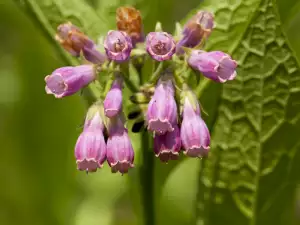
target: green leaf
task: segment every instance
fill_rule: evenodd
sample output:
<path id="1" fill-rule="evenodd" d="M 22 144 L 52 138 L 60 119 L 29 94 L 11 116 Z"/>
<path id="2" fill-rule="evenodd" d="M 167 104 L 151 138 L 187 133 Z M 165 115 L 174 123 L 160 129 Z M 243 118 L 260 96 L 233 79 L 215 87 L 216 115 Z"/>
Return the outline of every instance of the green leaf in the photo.
<path id="1" fill-rule="evenodd" d="M 218 107 L 218 115 L 213 130 L 211 154 L 202 167 L 200 179 L 199 193 L 203 193 L 198 200 L 198 223 L 208 225 L 230 224 L 234 225 L 245 224 L 257 225 L 274 224 L 291 224 L 293 199 L 297 183 L 299 179 L 297 172 L 300 168 L 295 162 L 300 159 L 300 142 L 297 134 L 300 130 L 299 112 L 300 108 L 299 100 L 300 96 L 299 84 L 300 80 L 300 74 L 299 65 L 288 44 L 281 28 L 276 6 L 272 0 L 262 0 L 253 17 L 249 22 L 244 34 L 232 52 L 233 58 L 238 60 L 239 66 L 237 79 L 223 86 L 220 103 Z"/>
<path id="2" fill-rule="evenodd" d="M 45 1 L 31 0 L 14 0 L 19 6 L 25 8 L 30 15 L 36 19 L 44 29 L 48 31 L 50 36 L 53 37 L 54 34 L 58 25 L 67 21 L 69 21 L 73 23 L 81 29 L 85 33 L 89 35 L 93 39 L 97 39 L 102 33 L 106 34 L 107 30 L 112 27 L 110 25 L 106 19 L 105 14 L 100 15 L 96 14 L 95 10 L 83 1 L 71 0 L 49 0 Z"/>
<path id="3" fill-rule="evenodd" d="M 40 28 L 44 33 L 47 38 L 52 42 L 54 42 L 60 53 L 68 64 L 75 64 L 75 62 L 59 45 L 53 38 L 55 34 L 57 26 L 62 23 L 69 21 L 77 26 L 92 39 L 96 40 L 108 30 L 109 25 L 105 19 L 105 15 L 99 16 L 90 6 L 85 3 L 81 1 L 72 0 L 68 1 L 60 0 L 49 0 L 45 1 L 31 0 L 14 0 L 14 2 L 26 12 Z"/>
<path id="4" fill-rule="evenodd" d="M 283 29 L 284 29 L 287 35 L 290 45 L 294 51 L 298 59 L 300 58 L 300 41 L 299 43 L 300 35 L 299 25 L 300 21 L 300 2 L 296 0 L 288 0 L 290 1 L 282 0 L 277 0 L 278 10 L 281 20 Z"/>

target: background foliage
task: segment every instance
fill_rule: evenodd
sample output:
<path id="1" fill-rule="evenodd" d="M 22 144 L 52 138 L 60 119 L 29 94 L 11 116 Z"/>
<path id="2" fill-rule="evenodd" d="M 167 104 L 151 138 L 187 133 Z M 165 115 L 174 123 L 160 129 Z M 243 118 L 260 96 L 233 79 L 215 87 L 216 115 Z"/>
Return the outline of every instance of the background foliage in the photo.
<path id="1" fill-rule="evenodd" d="M 239 63 L 238 77 L 236 81 L 223 85 L 208 82 L 200 97 L 201 103 L 209 115 L 206 119 L 212 133 L 212 151 L 208 160 L 186 159 L 164 165 L 155 159 L 153 187 L 156 193 L 152 200 L 155 206 L 155 224 L 246 225 L 292 225 L 300 223 L 297 219 L 297 198 L 296 193 L 300 175 L 300 142 L 299 138 L 300 124 L 300 73 L 299 69 L 300 45 L 300 2 L 295 0 L 206 0 L 202 2 L 194 0 L 185 1 L 177 0 L 150 1 L 136 0 L 0 0 L 0 139 L 1 143 L 0 172 L 2 185 L 0 185 L 0 222 L 5 225 L 16 224 L 44 225 L 49 224 L 130 225 L 143 223 L 143 209 L 149 202 L 143 202 L 143 184 L 134 170 L 124 177 L 111 174 L 108 167 L 95 174 L 87 175 L 76 171 L 73 153 L 74 144 L 79 133 L 85 110 L 82 99 L 76 95 L 59 101 L 44 93 L 44 77 L 56 68 L 70 63 L 70 58 L 65 55 L 52 39 L 54 30 L 59 23 L 69 20 L 79 26 L 95 40 L 106 31 L 115 27 L 115 10 L 118 6 L 130 4 L 141 10 L 146 32 L 152 31 L 157 21 L 161 21 L 166 31 L 173 32 L 175 21 L 183 21 L 200 7 L 215 12 L 217 26 L 207 45 L 207 50 L 218 49 L 231 53 Z M 140 146 L 139 136 L 131 134 L 137 154 L 149 146 Z"/>

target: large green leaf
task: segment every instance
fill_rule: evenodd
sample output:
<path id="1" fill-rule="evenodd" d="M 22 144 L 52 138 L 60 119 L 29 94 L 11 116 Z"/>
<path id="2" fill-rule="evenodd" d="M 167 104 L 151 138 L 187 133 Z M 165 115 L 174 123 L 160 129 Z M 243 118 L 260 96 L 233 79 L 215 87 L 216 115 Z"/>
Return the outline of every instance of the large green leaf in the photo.
<path id="1" fill-rule="evenodd" d="M 300 21 L 300 1 L 294 0 L 288 0 L 290 1 L 282 0 L 277 0 L 278 10 L 281 19 L 282 25 L 282 26 L 286 32 L 288 39 L 293 50 L 294 50 L 297 57 L 300 58 L 300 41 L 299 43 L 300 35 L 299 25 Z"/>
<path id="2" fill-rule="evenodd" d="M 296 163 L 300 156 L 300 142 L 297 134 L 300 130 L 299 111 L 299 103 L 300 91 L 299 87 L 300 77 L 299 65 L 288 44 L 282 31 L 274 2 L 270 0 L 262 0 L 253 17 L 249 22 L 244 35 L 232 52 L 234 57 L 239 63 L 238 78 L 233 82 L 224 85 L 218 110 L 218 117 L 213 128 L 212 149 L 209 159 L 206 160 L 199 178 L 201 180 L 199 190 L 204 195 L 199 195 L 198 204 L 198 222 L 205 224 L 252 224 L 289 224 L 293 215 L 292 207 L 294 194 L 298 179 L 299 164 Z"/>

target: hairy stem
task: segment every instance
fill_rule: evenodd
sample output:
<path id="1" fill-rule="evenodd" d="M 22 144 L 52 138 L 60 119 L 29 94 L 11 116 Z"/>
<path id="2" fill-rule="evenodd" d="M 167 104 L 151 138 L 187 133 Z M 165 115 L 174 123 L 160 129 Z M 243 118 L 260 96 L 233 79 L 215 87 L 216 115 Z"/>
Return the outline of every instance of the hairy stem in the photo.
<path id="1" fill-rule="evenodd" d="M 142 195 L 142 203 L 144 211 L 144 225 L 151 225 L 155 224 L 154 200 L 154 159 L 152 149 L 152 142 L 149 140 L 152 139 L 149 133 L 144 131 L 141 136 L 142 136 L 142 164 L 140 172 L 140 179 L 142 190 L 141 189 Z"/>

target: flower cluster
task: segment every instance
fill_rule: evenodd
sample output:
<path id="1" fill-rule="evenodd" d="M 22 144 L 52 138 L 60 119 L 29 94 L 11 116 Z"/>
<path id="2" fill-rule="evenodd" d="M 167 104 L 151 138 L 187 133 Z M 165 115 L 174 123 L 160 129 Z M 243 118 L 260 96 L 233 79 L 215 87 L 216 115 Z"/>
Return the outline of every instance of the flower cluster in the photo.
<path id="1" fill-rule="evenodd" d="M 96 99 L 87 112 L 83 130 L 78 139 L 75 148 L 75 155 L 78 169 L 88 172 L 93 172 L 102 167 L 104 162 L 107 161 L 113 172 L 127 173 L 134 165 L 134 152 L 125 122 L 125 116 L 123 110 L 123 98 L 122 89 L 125 84 L 134 92 L 130 99 L 138 107 L 130 107 L 128 119 L 136 119 L 135 124 L 143 124 L 153 135 L 153 149 L 156 156 L 163 162 L 178 159 L 180 152 L 191 157 L 207 157 L 210 146 L 210 134 L 207 126 L 201 116 L 201 110 L 198 99 L 189 85 L 186 74 L 191 75 L 201 73 L 207 78 L 222 83 L 235 78 L 237 63 L 226 53 L 219 51 L 207 52 L 203 50 L 204 44 L 214 27 L 214 17 L 210 12 L 200 11 L 189 20 L 177 35 L 173 36 L 162 30 L 159 24 L 154 31 L 145 36 L 140 12 L 133 7 L 119 7 L 117 11 L 117 30 L 112 30 L 107 33 L 103 43 L 99 43 L 104 47 L 105 52 L 101 52 L 98 45 L 78 28 L 69 22 L 60 25 L 57 30 L 56 38 L 64 49 L 74 56 L 85 59 L 85 64 L 77 66 L 68 66 L 57 69 L 45 78 L 47 94 L 52 94 L 57 98 L 62 98 L 78 92 L 99 78 L 105 72 L 111 74 L 112 82 L 98 83 L 105 86 L 103 96 Z M 137 89 L 132 88 L 133 84 L 128 75 L 128 65 L 133 65 L 137 70 L 138 78 L 145 81 Z M 140 69 L 147 60 L 153 60 L 153 73 L 149 79 L 145 80 L 145 76 Z"/>

